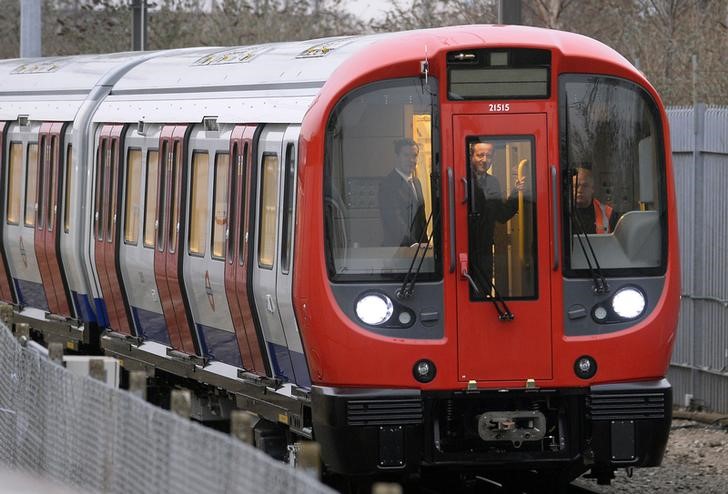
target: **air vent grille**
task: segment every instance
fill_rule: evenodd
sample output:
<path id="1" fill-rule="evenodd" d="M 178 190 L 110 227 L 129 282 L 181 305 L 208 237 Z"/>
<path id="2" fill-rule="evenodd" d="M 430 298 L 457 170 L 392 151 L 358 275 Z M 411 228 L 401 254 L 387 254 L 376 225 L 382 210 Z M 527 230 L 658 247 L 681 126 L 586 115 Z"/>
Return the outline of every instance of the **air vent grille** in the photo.
<path id="1" fill-rule="evenodd" d="M 347 402 L 347 424 L 356 426 L 403 425 L 421 424 L 423 419 L 423 408 L 421 399 L 415 398 L 411 399 L 351 400 Z"/>
<path id="2" fill-rule="evenodd" d="M 591 395 L 588 401 L 588 406 L 591 419 L 596 421 L 601 420 L 629 420 L 652 419 L 664 419 L 665 415 L 665 396 L 660 393 L 627 393 L 623 394 L 595 394 Z"/>

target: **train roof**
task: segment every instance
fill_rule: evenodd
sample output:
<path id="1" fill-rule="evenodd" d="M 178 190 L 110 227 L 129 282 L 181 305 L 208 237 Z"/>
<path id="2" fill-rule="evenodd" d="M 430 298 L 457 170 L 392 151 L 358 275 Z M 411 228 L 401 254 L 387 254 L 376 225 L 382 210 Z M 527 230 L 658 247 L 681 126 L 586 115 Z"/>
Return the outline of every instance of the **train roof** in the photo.
<path id="1" fill-rule="evenodd" d="M 159 101 L 173 98 L 198 101 L 200 115 L 226 113 L 225 108 L 217 108 L 209 104 L 211 99 L 259 99 L 251 105 L 229 104 L 228 118 L 237 121 L 254 114 L 261 120 L 260 110 L 266 108 L 271 121 L 300 121 L 306 109 L 340 67 L 345 74 L 337 73 L 338 85 L 344 79 L 352 80 L 365 73 L 415 59 L 434 58 L 443 51 L 501 46 L 549 49 L 559 52 L 563 69 L 571 60 L 576 68 L 587 59 L 595 66 L 640 79 L 640 75 L 624 57 L 600 42 L 578 34 L 526 26 L 467 25 L 391 33 L 336 37 L 314 40 L 265 44 L 227 48 L 199 48 L 112 54 L 0 61 L 0 118 L 11 118 L 14 110 L 2 102 L 21 98 L 29 93 L 62 96 L 66 100 L 81 99 L 99 83 L 111 86 L 111 93 L 96 120 L 113 119 L 113 114 L 124 120 L 124 101 Z M 173 109 L 170 105 L 153 106 L 143 103 L 136 109 L 152 121 Z M 282 107 L 289 107 L 290 111 L 280 112 Z M 179 121 L 193 117 L 187 115 Z"/>

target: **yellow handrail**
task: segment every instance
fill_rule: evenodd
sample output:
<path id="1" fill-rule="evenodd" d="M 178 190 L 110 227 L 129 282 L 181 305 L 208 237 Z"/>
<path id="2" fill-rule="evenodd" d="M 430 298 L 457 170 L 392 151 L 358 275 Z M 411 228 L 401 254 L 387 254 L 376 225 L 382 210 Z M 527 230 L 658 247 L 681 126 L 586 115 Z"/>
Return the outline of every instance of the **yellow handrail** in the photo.
<path id="1" fill-rule="evenodd" d="M 518 194 L 518 246 L 519 258 L 522 264 L 525 257 L 525 233 L 524 228 L 525 224 L 524 211 L 524 196 L 523 191 L 519 191 Z M 519 163 L 517 169 L 517 177 L 520 182 L 524 177 L 524 173 L 528 160 L 523 158 Z"/>

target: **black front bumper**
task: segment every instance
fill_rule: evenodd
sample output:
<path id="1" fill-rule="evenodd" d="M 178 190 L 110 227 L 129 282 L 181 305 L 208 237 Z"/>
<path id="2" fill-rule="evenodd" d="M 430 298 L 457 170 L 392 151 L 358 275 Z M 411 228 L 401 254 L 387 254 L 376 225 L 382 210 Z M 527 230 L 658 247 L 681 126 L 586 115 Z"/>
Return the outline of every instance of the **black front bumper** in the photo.
<path id="1" fill-rule="evenodd" d="M 329 470 L 342 474 L 409 473 L 432 467 L 447 467 L 451 470 L 484 471 L 491 469 L 573 469 L 575 476 L 591 467 L 606 470 L 630 466 L 659 466 L 667 443 L 671 417 L 672 393 L 669 383 L 665 379 L 652 382 L 604 385 L 574 389 L 528 389 L 424 392 L 404 389 L 368 389 L 313 387 L 312 396 L 314 437 L 322 445 L 322 459 Z M 484 412 L 499 411 L 537 411 L 547 419 L 542 439 L 517 443 L 509 440 L 485 441 L 478 434 L 477 420 Z"/>

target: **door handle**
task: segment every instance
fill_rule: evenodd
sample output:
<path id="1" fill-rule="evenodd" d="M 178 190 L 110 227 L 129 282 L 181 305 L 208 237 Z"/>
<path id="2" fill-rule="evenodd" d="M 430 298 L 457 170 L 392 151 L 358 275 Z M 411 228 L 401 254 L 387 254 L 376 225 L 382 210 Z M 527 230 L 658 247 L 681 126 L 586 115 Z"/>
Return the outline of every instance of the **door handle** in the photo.
<path id="1" fill-rule="evenodd" d="M 472 289 L 473 289 L 474 293 L 479 294 L 480 290 L 478 289 L 477 285 L 468 272 L 468 253 L 459 253 L 460 271 L 460 278 L 463 280 L 467 280 Z"/>

